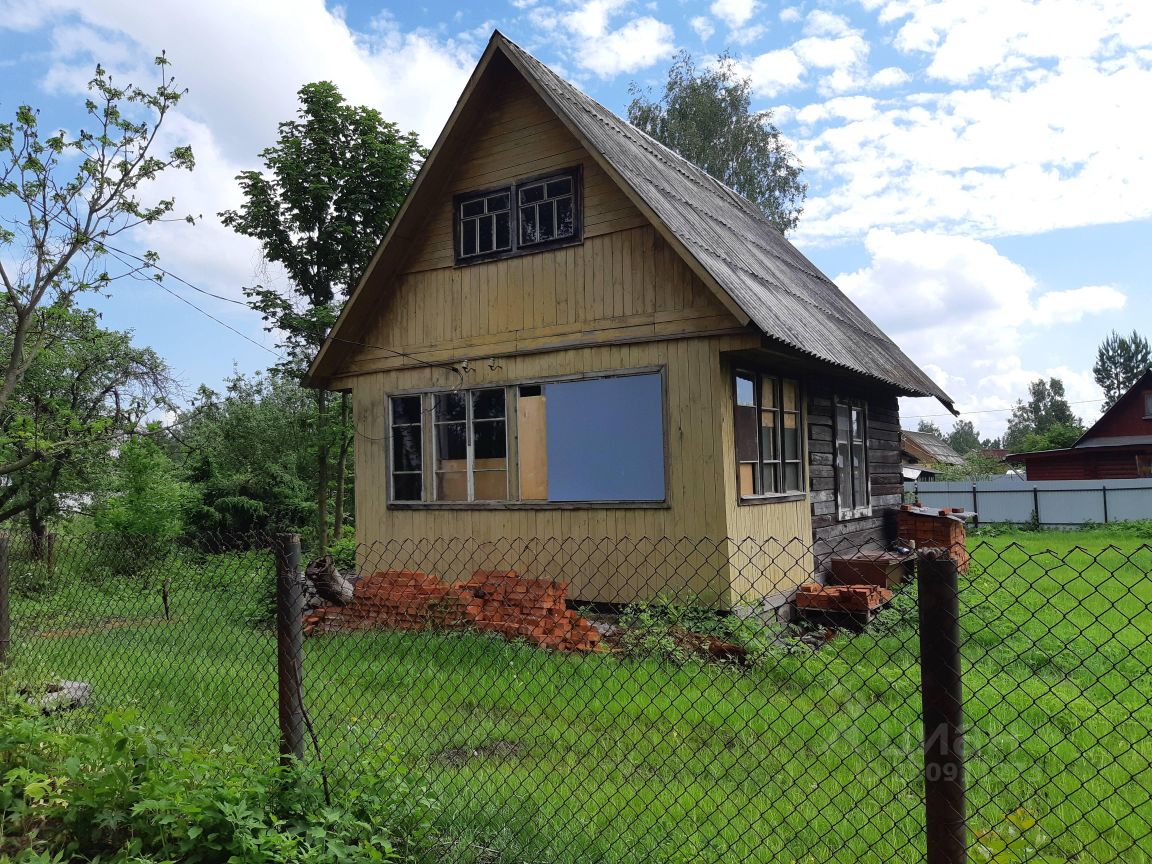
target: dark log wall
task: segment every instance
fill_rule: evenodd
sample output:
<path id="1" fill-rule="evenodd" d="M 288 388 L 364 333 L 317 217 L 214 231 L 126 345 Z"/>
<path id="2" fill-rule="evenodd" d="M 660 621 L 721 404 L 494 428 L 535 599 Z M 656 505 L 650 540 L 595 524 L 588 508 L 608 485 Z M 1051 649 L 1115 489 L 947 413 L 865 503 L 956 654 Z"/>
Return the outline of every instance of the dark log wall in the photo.
<path id="1" fill-rule="evenodd" d="M 806 382 L 810 489 L 815 554 L 819 570 L 824 570 L 831 555 L 863 548 L 883 548 L 893 536 L 892 511 L 900 505 L 903 488 L 900 461 L 900 424 L 898 398 L 890 393 L 866 390 L 847 383 L 832 386 L 818 379 Z M 867 400 L 868 451 L 872 506 L 872 516 L 843 521 L 839 519 L 835 488 L 833 399 L 836 395 Z"/>

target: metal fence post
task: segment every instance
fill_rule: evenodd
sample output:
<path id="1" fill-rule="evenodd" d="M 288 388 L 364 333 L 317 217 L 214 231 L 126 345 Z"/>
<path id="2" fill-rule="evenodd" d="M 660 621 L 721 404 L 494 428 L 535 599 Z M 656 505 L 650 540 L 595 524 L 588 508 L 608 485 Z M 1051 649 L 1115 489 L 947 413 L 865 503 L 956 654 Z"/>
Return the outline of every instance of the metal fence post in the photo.
<path id="1" fill-rule="evenodd" d="M 303 614 L 303 588 L 300 570 L 301 548 L 299 535 L 286 534 L 276 536 L 274 543 L 276 562 L 276 628 L 277 642 L 278 708 L 281 762 L 285 764 L 303 758 L 305 743 L 305 725 L 302 692 Z"/>
<path id="2" fill-rule="evenodd" d="M 923 550 L 917 562 L 924 738 L 925 816 L 926 820 L 927 864 L 964 864 L 966 859 L 965 782 L 964 772 L 962 684 L 961 676 L 958 577 L 957 565 L 946 550 Z"/>
<path id="3" fill-rule="evenodd" d="M 8 557 L 9 547 L 9 539 L 7 535 L 0 533 L 0 664 L 7 663 L 11 638 L 9 561 Z"/>
<path id="4" fill-rule="evenodd" d="M 1104 524 L 1109 524 L 1108 492 L 1108 487 L 1104 484 L 1101 488 L 1102 495 Z"/>

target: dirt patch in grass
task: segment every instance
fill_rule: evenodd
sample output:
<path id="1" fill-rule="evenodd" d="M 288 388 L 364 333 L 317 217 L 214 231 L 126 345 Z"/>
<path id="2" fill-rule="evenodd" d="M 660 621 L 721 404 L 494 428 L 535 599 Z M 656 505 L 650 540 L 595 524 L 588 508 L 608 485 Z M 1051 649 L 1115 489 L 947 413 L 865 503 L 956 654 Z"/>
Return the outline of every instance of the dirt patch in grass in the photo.
<path id="1" fill-rule="evenodd" d="M 511 759 L 519 755 L 521 745 L 517 742 L 497 740 L 475 747 L 466 746 L 449 748 L 434 755 L 434 760 L 453 767 L 461 767 L 474 759 Z"/>

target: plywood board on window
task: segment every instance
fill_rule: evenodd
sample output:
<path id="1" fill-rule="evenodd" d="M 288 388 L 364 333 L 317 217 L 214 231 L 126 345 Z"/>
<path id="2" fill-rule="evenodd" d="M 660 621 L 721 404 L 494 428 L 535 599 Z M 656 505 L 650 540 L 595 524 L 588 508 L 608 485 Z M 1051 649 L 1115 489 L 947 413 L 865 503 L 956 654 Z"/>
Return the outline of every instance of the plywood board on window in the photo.
<path id="1" fill-rule="evenodd" d="M 522 500 L 548 500 L 548 471 L 546 429 L 547 417 L 546 399 L 545 395 L 533 396 L 520 395 L 517 404 L 518 443 L 518 459 L 520 479 L 520 496 Z"/>

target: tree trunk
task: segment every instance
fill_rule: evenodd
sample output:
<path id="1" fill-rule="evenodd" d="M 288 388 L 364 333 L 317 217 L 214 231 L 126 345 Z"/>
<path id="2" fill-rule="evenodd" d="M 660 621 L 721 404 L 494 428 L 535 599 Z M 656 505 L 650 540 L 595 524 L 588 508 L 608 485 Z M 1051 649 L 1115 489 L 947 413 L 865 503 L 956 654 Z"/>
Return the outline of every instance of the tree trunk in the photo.
<path id="1" fill-rule="evenodd" d="M 317 511 L 317 536 L 318 550 L 326 549 L 328 545 L 328 508 L 330 451 L 328 439 L 327 418 L 327 392 L 319 388 L 316 393 L 317 411 L 317 487 L 316 491 Z"/>
<path id="2" fill-rule="evenodd" d="M 340 423 L 339 427 L 340 435 L 340 446 L 335 473 L 336 477 L 335 498 L 333 512 L 333 540 L 339 540 L 342 536 L 346 495 L 348 459 L 352 438 L 348 427 L 349 421 L 350 406 L 349 393 L 341 393 Z"/>
<path id="3" fill-rule="evenodd" d="M 34 502 L 27 511 L 31 545 L 31 553 L 32 559 L 45 564 L 48 568 L 52 568 L 55 536 L 48 532 L 46 523 L 38 507 Z"/>

